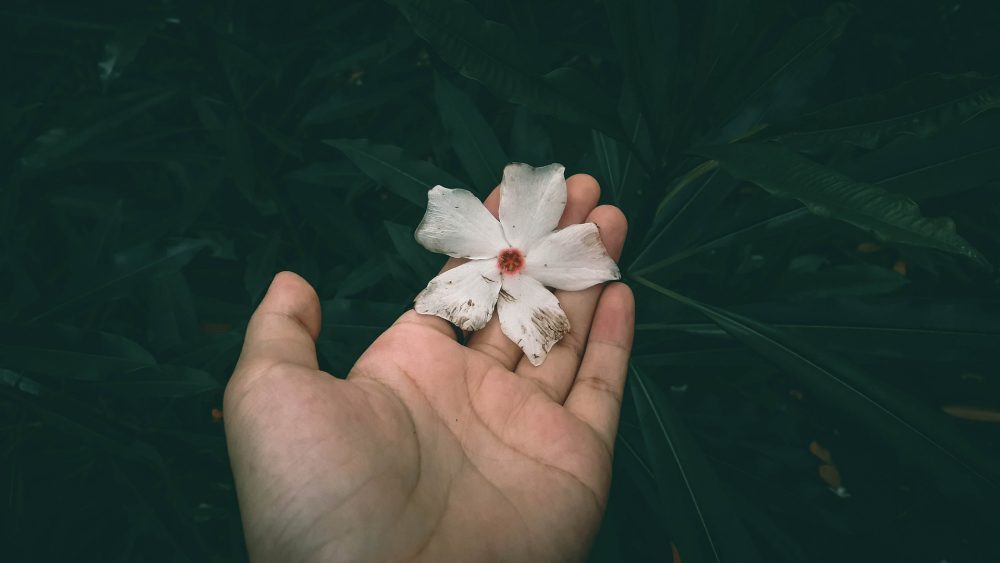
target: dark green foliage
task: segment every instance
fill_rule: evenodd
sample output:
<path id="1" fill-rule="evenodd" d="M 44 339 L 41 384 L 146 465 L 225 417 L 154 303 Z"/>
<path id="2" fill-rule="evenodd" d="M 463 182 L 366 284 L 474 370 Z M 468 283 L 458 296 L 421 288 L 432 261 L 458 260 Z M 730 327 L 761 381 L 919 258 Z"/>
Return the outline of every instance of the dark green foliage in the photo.
<path id="1" fill-rule="evenodd" d="M 591 553 L 593 561 L 670 561 L 675 547 L 682 561 L 997 561 L 998 425 L 953 417 L 945 405 L 1000 411 L 996 355 L 1000 347 L 1000 303 L 994 267 L 1000 257 L 999 10 L 990 2 L 708 0 L 571 2 L 424 0 L 373 2 L 128 3 L 111 0 L 99 4 L 14 2 L 2 9 L 6 86 L 0 89 L 0 383 L 0 561 L 240 561 L 246 559 L 221 422 L 213 414 L 240 349 L 246 321 L 276 271 L 294 269 L 314 284 L 323 304 L 323 330 L 317 345 L 323 369 L 342 377 L 367 345 L 401 313 L 443 262 L 412 239 L 430 186 L 465 187 L 485 196 L 509 159 L 539 165 L 555 161 L 600 180 L 603 202 L 621 206 L 631 225 L 621 267 L 638 303 L 637 339 L 625 396 L 608 514 Z"/>
<path id="2" fill-rule="evenodd" d="M 770 144 L 738 143 L 697 149 L 698 154 L 715 159 L 727 172 L 739 179 L 753 182 L 775 196 L 798 199 L 817 215 L 839 219 L 871 232 L 884 241 L 933 248 L 969 257 L 989 267 L 982 255 L 955 232 L 954 222 L 948 218 L 929 219 L 922 216 L 915 202 L 874 185 L 861 183 L 802 157 L 779 145 Z"/>

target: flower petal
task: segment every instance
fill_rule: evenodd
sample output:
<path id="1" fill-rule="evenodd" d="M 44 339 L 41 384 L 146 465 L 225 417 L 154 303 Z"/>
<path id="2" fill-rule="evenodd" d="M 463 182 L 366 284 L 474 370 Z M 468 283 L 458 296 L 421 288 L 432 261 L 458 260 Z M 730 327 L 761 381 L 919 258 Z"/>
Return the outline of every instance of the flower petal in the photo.
<path id="1" fill-rule="evenodd" d="M 436 186 L 428 191 L 428 205 L 426 213 L 416 231 L 415 238 L 423 246 L 429 250 L 455 257 L 476 259 L 495 258 L 500 251 L 508 246 L 499 222 L 483 205 L 475 195 L 466 190 L 445 188 L 441 186 Z"/>
<path id="2" fill-rule="evenodd" d="M 569 321 L 555 296 L 538 281 L 526 275 L 504 276 L 497 304 L 497 312 L 500 321 L 501 331 L 521 348 L 528 359 L 533 365 L 538 366 L 543 362 L 548 352 L 570 329 Z"/>
<path id="3" fill-rule="evenodd" d="M 440 274 L 431 280 L 426 287 L 415 299 L 415 309 L 418 313 L 435 315 L 449 321 L 466 331 L 479 330 L 491 319 L 501 285 L 501 275 L 493 259 L 470 261 Z"/>
<path id="4" fill-rule="evenodd" d="M 581 290 L 606 281 L 620 279 L 620 272 L 618 266 L 609 256 L 600 238 L 598 226 L 592 222 L 572 225 L 548 235 L 526 251 L 526 266 L 522 274 L 533 277 L 546 286 L 572 291 Z"/>
<path id="5" fill-rule="evenodd" d="M 514 247 L 524 249 L 556 228 L 567 202 L 567 190 L 564 175 L 565 168 L 560 164 L 552 164 L 537 168 L 521 163 L 513 163 L 505 166 L 501 188 L 501 197 L 499 215 L 507 241 Z"/>

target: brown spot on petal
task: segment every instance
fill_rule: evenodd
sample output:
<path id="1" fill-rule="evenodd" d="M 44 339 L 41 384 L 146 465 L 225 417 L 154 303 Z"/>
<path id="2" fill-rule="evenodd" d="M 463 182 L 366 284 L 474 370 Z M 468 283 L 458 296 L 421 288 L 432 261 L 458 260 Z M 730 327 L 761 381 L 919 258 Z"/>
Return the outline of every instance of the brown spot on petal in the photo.
<path id="1" fill-rule="evenodd" d="M 426 287 L 415 299 L 415 309 L 418 313 L 435 315 L 448 321 L 466 331 L 472 331 L 481 329 L 492 315 L 492 307 L 487 311 L 476 310 L 476 302 L 472 299 L 447 303 L 439 303 L 432 307 L 428 305 L 427 301 L 433 299 L 440 285 L 439 281 L 431 280 Z"/>
<path id="2" fill-rule="evenodd" d="M 568 319 L 560 309 L 544 308 L 546 309 L 536 309 L 533 313 L 531 321 L 544 344 L 546 351 L 550 349 L 553 344 L 559 340 L 569 331 L 570 327 Z"/>
<path id="3" fill-rule="evenodd" d="M 513 302 L 517 299 L 511 294 L 505 290 L 501 288 L 499 292 L 499 297 L 507 302 Z"/>

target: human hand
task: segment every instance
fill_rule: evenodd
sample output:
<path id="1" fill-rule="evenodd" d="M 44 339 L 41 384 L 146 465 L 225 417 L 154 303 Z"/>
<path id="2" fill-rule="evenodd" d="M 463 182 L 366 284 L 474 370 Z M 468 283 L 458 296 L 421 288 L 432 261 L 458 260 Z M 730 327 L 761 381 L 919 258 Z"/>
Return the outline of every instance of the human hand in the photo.
<path id="1" fill-rule="evenodd" d="M 248 325 L 244 349 L 225 393 L 225 426 L 250 557 L 258 561 L 567 561 L 584 559 L 604 513 L 610 481 L 612 454 L 634 324 L 634 302 L 628 286 L 618 283 L 572 292 L 555 292 L 573 327 L 539 367 L 532 366 L 514 343 L 501 333 L 496 316 L 462 346 L 445 320 L 408 311 L 370 346 L 343 380 L 319 371 L 314 343 L 320 328 L 320 305 L 314 290 L 296 274 L 280 273 Z M 597 224 L 608 253 L 617 260 L 625 239 L 626 219 L 616 207 L 596 206 L 600 190 L 592 177 L 578 174 L 567 181 L 568 199 L 559 227 L 589 220 Z M 496 189 L 484 203 L 496 216 L 501 192 Z M 461 262 L 451 258 L 445 268 Z"/>

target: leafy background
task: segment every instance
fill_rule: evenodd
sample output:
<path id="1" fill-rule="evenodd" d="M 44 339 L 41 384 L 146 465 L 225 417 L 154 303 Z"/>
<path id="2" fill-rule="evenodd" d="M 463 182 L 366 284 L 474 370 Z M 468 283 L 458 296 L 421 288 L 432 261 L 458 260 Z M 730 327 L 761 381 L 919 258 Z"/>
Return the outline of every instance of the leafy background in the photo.
<path id="1" fill-rule="evenodd" d="M 343 376 L 362 349 L 404 308 L 441 263 L 411 239 L 431 184 L 489 192 L 506 162 L 561 163 L 600 179 L 604 201 L 622 206 L 632 224 L 622 269 L 637 294 L 638 324 L 608 515 L 593 548 L 593 561 L 996 561 L 1000 381 L 995 366 L 1000 330 L 995 264 L 1000 263 L 1000 80 L 1000 14 L 992 1 L 649 0 L 532 2 L 527 0 L 395 0 L 391 2 L 15 2 L 0 9 L 6 79 L 0 99 L 0 435 L 3 561 L 236 561 L 246 559 L 218 409 L 249 315 L 276 270 L 293 269 L 315 284 L 323 303 L 322 367 Z"/>

